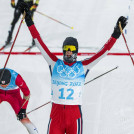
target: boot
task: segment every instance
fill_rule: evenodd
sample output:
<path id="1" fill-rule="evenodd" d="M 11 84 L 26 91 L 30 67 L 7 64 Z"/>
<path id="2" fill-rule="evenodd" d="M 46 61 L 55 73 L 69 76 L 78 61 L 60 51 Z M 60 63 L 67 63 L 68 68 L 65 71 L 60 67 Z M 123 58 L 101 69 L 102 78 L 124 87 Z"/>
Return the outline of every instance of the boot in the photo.
<path id="1" fill-rule="evenodd" d="M 35 42 L 33 38 L 32 41 L 32 47 L 35 46 Z"/>
<path id="2" fill-rule="evenodd" d="M 12 39 L 12 32 L 10 30 L 7 38 L 7 41 L 5 42 L 6 44 L 5 45 L 11 44 L 10 43 Z"/>

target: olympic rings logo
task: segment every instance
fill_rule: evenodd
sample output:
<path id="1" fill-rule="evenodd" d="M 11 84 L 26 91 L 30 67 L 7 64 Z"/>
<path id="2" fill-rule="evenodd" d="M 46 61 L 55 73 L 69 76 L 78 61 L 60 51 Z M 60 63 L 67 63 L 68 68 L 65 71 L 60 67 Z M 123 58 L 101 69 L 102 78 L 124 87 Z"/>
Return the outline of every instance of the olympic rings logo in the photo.
<path id="1" fill-rule="evenodd" d="M 77 74 L 81 73 L 80 72 L 80 68 L 79 70 L 78 66 L 72 68 L 67 66 L 64 68 L 63 65 L 59 65 L 57 68 L 57 71 L 60 75 L 60 77 L 64 78 L 68 77 L 66 78 L 75 78 Z"/>

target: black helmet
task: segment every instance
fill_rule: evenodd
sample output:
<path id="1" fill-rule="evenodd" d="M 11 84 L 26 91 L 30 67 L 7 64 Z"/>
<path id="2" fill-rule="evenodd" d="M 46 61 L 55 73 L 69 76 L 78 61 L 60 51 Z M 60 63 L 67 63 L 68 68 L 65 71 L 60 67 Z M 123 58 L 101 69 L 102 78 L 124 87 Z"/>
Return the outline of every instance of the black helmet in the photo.
<path id="1" fill-rule="evenodd" d="M 67 37 L 63 43 L 63 48 L 62 46 L 63 52 L 63 57 L 64 61 L 65 61 L 69 63 L 75 62 L 77 60 L 78 46 L 78 42 L 76 38 L 71 37 Z M 72 57 L 68 57 L 65 55 L 66 51 L 71 51 L 74 53 L 70 56 Z"/>
<path id="2" fill-rule="evenodd" d="M 4 69 L 0 69 L 0 84 L 5 85 L 10 83 L 11 78 L 11 74 L 9 70 L 8 69 L 2 70 Z M 4 72 L 3 73 L 3 71 L 4 71 Z"/>

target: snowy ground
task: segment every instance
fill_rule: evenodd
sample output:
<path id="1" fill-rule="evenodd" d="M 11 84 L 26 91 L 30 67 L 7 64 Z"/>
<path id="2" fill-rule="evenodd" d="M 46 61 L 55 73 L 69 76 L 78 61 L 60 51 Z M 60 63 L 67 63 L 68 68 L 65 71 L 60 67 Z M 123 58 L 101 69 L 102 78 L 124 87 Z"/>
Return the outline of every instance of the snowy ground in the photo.
<path id="1" fill-rule="evenodd" d="M 91 52 L 96 52 L 108 39 L 112 33 L 114 27 L 119 16 L 124 15 L 129 16 L 129 22 L 126 28 L 127 32 L 126 36 L 131 52 L 134 52 L 133 38 L 134 24 L 133 14 L 134 8 L 134 4 L 132 0 L 86 0 L 61 0 L 63 1 L 53 0 L 46 1 L 44 0 L 40 0 L 40 4 L 38 10 L 67 24 L 74 27 L 74 31 L 65 27 L 36 13 L 35 16 L 35 23 L 43 39 L 48 46 L 57 50 L 61 52 L 60 48 L 65 37 L 69 36 L 73 36 L 79 39 L 80 48 L 86 48 Z M 133 80 L 134 76 L 134 71 L 132 63 L 129 56 L 107 56 L 93 68 L 87 77 L 86 81 L 90 80 L 95 77 L 119 65 L 119 68 L 108 74 L 86 85 L 83 94 L 83 104 L 82 108 L 84 121 L 84 128 L 83 130 L 84 134 L 134 134 L 134 89 L 133 91 L 134 84 Z M 48 65 L 41 55 L 11 55 L 7 67 L 15 70 L 22 75 L 31 91 L 31 96 L 27 111 L 27 112 L 49 101 L 51 97 L 50 94 L 51 90 L 50 83 L 50 75 Z M 16 117 L 12 109 L 8 103 L 5 102 L 0 105 L 0 134 L 27 134 L 26 130 L 16 119 Z M 0 22 L 0 47 L 4 43 L 7 37 L 7 33 L 13 16 L 13 10 L 10 6 L 9 1 L 1 0 L 0 17 L 2 18 Z M 48 121 L 51 108 L 51 104 L 49 104 L 44 107 L 28 115 L 31 120 L 37 127 L 40 133 L 41 134 L 46 134 Z M 24 22 L 22 26 L 13 51 L 24 51 L 27 46 L 31 45 L 31 36 Z M 111 52 L 127 52 L 122 36 L 116 43 L 116 45 L 112 48 Z M 6 60 L 7 55 L 0 55 L 0 67 L 3 67 Z M 13 35 L 15 36 L 19 23 L 18 21 Z M 80 60 L 87 57 L 82 56 L 77 58 Z M 39 51 L 36 47 L 31 51 Z M 5 51 L 9 51 L 8 47 Z M 79 50 L 85 52 L 84 49 Z"/>
<path id="2" fill-rule="evenodd" d="M 131 61 L 128 56 L 107 56 L 92 69 L 87 78 L 86 81 L 90 80 L 95 77 L 119 65 L 119 68 L 108 74 L 96 80 L 85 86 L 83 97 L 83 106 L 82 106 L 84 122 L 84 134 L 88 134 L 88 132 L 95 134 L 134 134 L 134 113 L 134 89 L 133 91 L 134 83 L 133 81 L 134 73 L 133 67 Z M 31 98 L 28 107 L 28 111 L 29 111 L 49 101 L 50 101 L 50 75 L 49 70 L 47 64 L 42 56 L 21 56 L 23 55 L 14 56 L 12 55 L 7 67 L 15 69 L 18 73 L 22 74 L 23 77 L 27 83 L 31 91 Z M 0 106 L 0 134 L 8 134 L 9 132 L 12 134 L 22 134 L 27 133 L 24 127 L 17 121 L 13 111 L 9 104 L 4 102 Z M 49 103 L 48 105 L 34 112 L 29 114 L 29 117 L 37 127 L 40 133 L 46 133 L 49 117 L 51 106 Z M 3 55 L 1 57 L 4 61 L 7 57 Z M 79 57 L 79 59 L 85 58 L 84 55 L 83 57 Z"/>

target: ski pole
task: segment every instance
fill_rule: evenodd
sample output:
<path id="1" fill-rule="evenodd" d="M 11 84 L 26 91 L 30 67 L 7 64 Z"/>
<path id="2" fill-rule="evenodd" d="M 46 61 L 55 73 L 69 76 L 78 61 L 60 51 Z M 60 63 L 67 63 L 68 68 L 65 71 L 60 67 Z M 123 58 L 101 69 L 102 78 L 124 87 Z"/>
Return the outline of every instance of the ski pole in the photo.
<path id="1" fill-rule="evenodd" d="M 1 52 L 6 46 L 5 45 L 1 47 L 0 50 Z"/>
<path id="2" fill-rule="evenodd" d="M 51 101 L 48 102 L 32 110 L 27 113 L 28 114 L 44 106 L 50 103 Z"/>
<path id="3" fill-rule="evenodd" d="M 35 11 L 38 13 L 48 18 L 61 24 L 71 29 L 72 29 L 74 28 L 61 22 L 45 14 L 38 11 Z"/>
<path id="4" fill-rule="evenodd" d="M 116 67 L 100 75 L 85 83 L 84 85 L 85 85 L 93 81 L 106 74 L 118 68 L 118 66 L 116 66 Z"/>
<path id="5" fill-rule="evenodd" d="M 0 82 L 2 78 L 3 77 L 4 71 L 5 69 L 10 56 L 15 43 L 17 37 L 20 30 L 20 28 L 25 17 L 25 11 L 24 13 L 21 21 L 17 32 L 14 40 L 10 50 L 6 61 L 2 72 L 0 78 Z"/>
<path id="6" fill-rule="evenodd" d="M 5 49 L 9 47 L 12 43 L 13 42 L 8 43 L 10 44 L 4 45 L 0 48 L 0 52 Z"/>
<path id="7" fill-rule="evenodd" d="M 27 98 L 26 96 L 26 99 L 24 103 L 22 104 L 21 108 L 24 106 L 29 99 L 30 98 L 30 94 Z"/>
<path id="8" fill-rule="evenodd" d="M 123 37 L 125 43 L 130 57 L 133 64 L 134 66 L 134 61 L 131 54 L 127 44 L 126 38 L 125 37 L 121 26 L 121 22 L 119 22 L 119 25 L 120 31 Z"/>
<path id="9" fill-rule="evenodd" d="M 26 99 L 22 105 L 21 108 L 22 110 L 22 108 L 26 103 L 29 99 L 30 97 L 30 95 L 26 97 Z M 17 120 L 20 120 L 18 116 L 17 114 Z"/>

